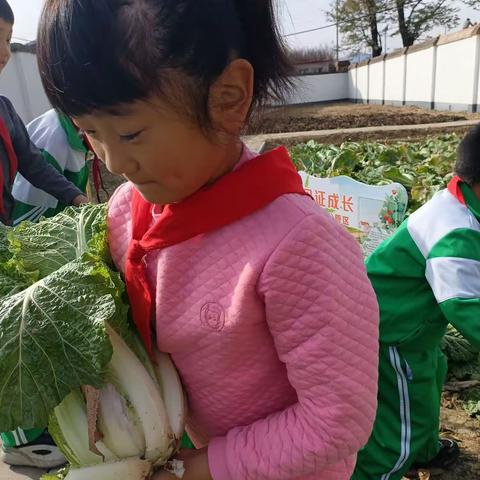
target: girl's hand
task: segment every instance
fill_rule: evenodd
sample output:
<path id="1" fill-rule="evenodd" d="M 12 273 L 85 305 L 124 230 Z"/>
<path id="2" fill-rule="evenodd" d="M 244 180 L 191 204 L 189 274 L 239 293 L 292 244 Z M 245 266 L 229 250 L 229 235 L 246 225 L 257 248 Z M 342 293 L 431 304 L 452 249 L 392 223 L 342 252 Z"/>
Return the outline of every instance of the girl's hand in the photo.
<path id="1" fill-rule="evenodd" d="M 176 476 L 170 473 L 163 471 L 158 471 L 152 478 L 152 480 L 180 480 Z M 185 477 L 186 476 L 182 477 L 185 478 Z"/>
<path id="2" fill-rule="evenodd" d="M 213 480 L 208 465 L 208 448 L 204 448 L 199 450 L 193 450 L 185 449 L 181 451 L 177 458 L 184 461 L 185 473 L 182 480 Z M 161 471 L 154 475 L 153 480 L 179 480 L 176 476 L 170 473 L 163 471 Z"/>

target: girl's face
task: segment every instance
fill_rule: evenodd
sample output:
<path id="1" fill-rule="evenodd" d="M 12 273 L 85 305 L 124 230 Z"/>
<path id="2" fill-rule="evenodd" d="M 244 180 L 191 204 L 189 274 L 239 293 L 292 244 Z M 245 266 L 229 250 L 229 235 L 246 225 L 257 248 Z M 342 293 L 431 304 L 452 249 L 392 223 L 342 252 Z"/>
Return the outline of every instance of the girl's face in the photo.
<path id="1" fill-rule="evenodd" d="M 75 124 L 86 133 L 95 151 L 112 173 L 121 175 L 133 183 L 135 187 L 147 201 L 160 205 L 179 202 L 231 170 L 240 157 L 241 145 L 238 141 L 227 143 L 219 143 L 208 140 L 199 127 L 188 121 L 159 98 L 152 98 L 147 101 L 138 101 L 109 112 L 100 112 L 74 117 Z"/>

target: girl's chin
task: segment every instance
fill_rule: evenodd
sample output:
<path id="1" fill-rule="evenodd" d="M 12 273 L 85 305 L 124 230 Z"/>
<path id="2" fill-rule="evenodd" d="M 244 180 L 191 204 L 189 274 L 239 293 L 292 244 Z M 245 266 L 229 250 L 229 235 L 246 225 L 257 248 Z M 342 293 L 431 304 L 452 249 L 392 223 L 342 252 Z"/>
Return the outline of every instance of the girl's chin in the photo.
<path id="1" fill-rule="evenodd" d="M 154 182 L 149 182 L 141 185 L 134 184 L 135 188 L 147 202 L 154 204 L 163 205 L 174 203 L 178 203 L 180 201 L 168 195 L 162 194 L 162 192 L 159 192 L 159 186 Z"/>

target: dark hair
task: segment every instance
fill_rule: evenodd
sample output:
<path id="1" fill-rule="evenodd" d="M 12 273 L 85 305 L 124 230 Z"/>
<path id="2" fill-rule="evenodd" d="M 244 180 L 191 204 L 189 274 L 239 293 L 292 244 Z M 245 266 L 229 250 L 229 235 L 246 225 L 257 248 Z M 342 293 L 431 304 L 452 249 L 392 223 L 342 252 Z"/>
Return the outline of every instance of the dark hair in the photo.
<path id="1" fill-rule="evenodd" d="M 471 186 L 480 183 L 480 123 L 471 129 L 465 136 L 461 142 L 458 149 L 457 160 L 454 169 L 455 173 L 466 183 Z"/>
<path id="2" fill-rule="evenodd" d="M 9 4 L 6 0 L 0 0 L 0 18 L 6 22 L 12 25 L 14 24 L 14 14 Z"/>
<path id="3" fill-rule="evenodd" d="M 47 0 L 40 23 L 37 52 L 42 80 L 49 99 L 53 106 L 69 115 L 76 116 L 99 110 L 110 110 L 117 105 L 145 99 L 154 93 L 162 95 L 167 99 L 175 98 L 175 87 L 183 99 L 187 93 L 189 107 L 200 124 L 209 124 L 207 104 L 210 87 L 233 58 L 243 58 L 251 63 L 255 72 L 253 107 L 261 104 L 268 98 L 281 99 L 289 86 L 289 63 L 275 23 L 272 0 Z"/>

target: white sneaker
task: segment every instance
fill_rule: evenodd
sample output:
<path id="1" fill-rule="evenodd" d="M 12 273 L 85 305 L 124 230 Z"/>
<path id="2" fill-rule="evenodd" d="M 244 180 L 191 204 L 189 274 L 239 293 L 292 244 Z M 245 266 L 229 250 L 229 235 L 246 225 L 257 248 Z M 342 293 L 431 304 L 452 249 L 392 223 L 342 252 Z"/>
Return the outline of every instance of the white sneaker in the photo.
<path id="1" fill-rule="evenodd" d="M 50 469 L 58 467 L 67 463 L 65 458 L 48 434 L 45 434 L 36 440 L 26 445 L 15 447 L 0 447 L 0 461 L 12 466 L 23 466 L 44 469 Z"/>

